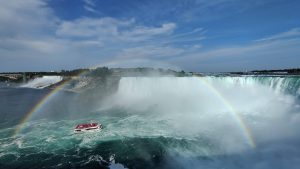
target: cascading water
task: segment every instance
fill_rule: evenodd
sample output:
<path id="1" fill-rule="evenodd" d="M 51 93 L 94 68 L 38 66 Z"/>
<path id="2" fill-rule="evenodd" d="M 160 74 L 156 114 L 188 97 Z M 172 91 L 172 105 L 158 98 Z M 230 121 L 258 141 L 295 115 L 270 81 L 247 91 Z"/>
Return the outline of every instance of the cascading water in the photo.
<path id="1" fill-rule="evenodd" d="M 278 93 L 283 93 L 290 94 L 294 96 L 300 95 L 300 80 L 299 76 L 252 76 L 232 77 L 225 76 L 217 77 L 212 76 L 208 77 L 204 77 L 207 79 L 212 82 L 213 81 L 217 81 L 220 83 L 224 83 L 239 85 L 248 85 L 246 86 L 258 84 L 266 86 L 273 89 L 274 90 Z"/>
<path id="2" fill-rule="evenodd" d="M 70 110 L 85 109 L 81 116 L 49 121 L 46 117 L 27 122 L 21 132 L 15 136 L 8 135 L 14 130 L 14 126 L 9 126 L 0 130 L 1 139 L 0 166 L 13 167 L 28 166 L 63 168 L 87 168 L 99 165 L 96 159 L 105 158 L 112 154 L 116 154 L 116 161 L 129 168 L 260 168 L 298 168 L 300 155 L 300 136 L 298 130 L 300 126 L 300 103 L 299 99 L 300 77 L 266 77 L 262 76 L 222 77 L 208 76 L 206 77 L 125 77 L 120 80 L 117 91 L 103 100 L 91 100 L 92 107 L 67 103 L 66 97 L 62 93 L 55 96 L 52 100 L 55 104 L 59 104 L 58 99 L 64 98 L 63 105 L 56 106 L 54 115 L 60 107 L 65 111 Z M 95 119 L 100 121 L 104 125 L 104 130 L 98 134 L 72 135 L 72 129 L 75 124 Z M 46 111 L 51 113 L 51 100 L 36 113 L 42 116 Z M 41 166 L 39 161 L 27 161 L 31 158 L 44 156 L 46 160 Z M 99 102 L 97 110 L 94 109 L 95 102 Z M 80 95 L 76 96 L 76 101 L 80 101 Z"/>
<path id="3" fill-rule="evenodd" d="M 21 87 L 30 88 L 44 88 L 57 83 L 63 80 L 64 79 L 60 76 L 44 76 L 42 77 L 38 77 L 22 85 L 21 86 Z"/>
<path id="4" fill-rule="evenodd" d="M 291 77 L 287 78 L 277 77 L 215 77 L 162 77 L 156 78 L 138 77 L 122 78 L 120 82 L 118 91 L 110 102 L 114 102 L 114 106 L 118 107 L 131 113 L 134 118 L 126 121 L 127 124 L 134 124 L 138 122 L 139 126 L 142 130 L 133 129 L 129 125 L 130 134 L 141 137 L 150 136 L 152 137 L 159 136 L 191 140 L 196 141 L 189 143 L 191 146 L 183 147 L 168 147 L 171 152 L 175 150 L 185 157 L 209 156 L 234 154 L 255 149 L 260 149 L 261 145 L 268 144 L 276 141 L 294 138 L 298 138 L 298 134 L 297 129 L 300 123 L 298 94 L 300 82 L 298 77 Z M 202 145 L 203 140 L 210 142 Z"/>

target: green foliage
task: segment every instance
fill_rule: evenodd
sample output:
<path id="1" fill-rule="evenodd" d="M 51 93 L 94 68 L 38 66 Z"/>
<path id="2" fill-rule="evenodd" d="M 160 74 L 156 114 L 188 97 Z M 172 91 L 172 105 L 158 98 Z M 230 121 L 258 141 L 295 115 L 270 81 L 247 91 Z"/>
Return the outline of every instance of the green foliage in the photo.
<path id="1" fill-rule="evenodd" d="M 105 67 L 100 67 L 93 70 L 90 70 L 90 72 L 91 73 L 87 74 L 93 77 L 106 77 L 112 74 L 112 72 L 109 68 Z"/>

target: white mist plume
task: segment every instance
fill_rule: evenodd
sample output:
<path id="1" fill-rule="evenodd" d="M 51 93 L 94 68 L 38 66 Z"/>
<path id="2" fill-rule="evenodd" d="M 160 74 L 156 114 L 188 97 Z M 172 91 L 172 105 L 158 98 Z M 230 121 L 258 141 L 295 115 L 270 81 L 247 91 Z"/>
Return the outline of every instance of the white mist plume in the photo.
<path id="1" fill-rule="evenodd" d="M 173 137 L 189 139 L 197 139 L 204 136 L 218 145 L 223 153 L 232 152 L 237 152 L 242 150 L 249 149 L 249 140 L 245 137 L 246 131 L 237 122 L 238 114 L 251 133 L 254 140 L 258 145 L 274 140 L 297 137 L 297 133 L 296 129 L 299 127 L 300 119 L 298 114 L 299 108 L 295 101 L 295 97 L 288 95 L 260 82 L 256 78 L 246 80 L 242 77 L 234 78 L 230 77 L 226 78 L 208 77 L 159 77 L 155 78 L 141 77 L 130 77 L 121 79 L 118 91 L 110 101 L 116 106 L 132 114 L 135 118 L 125 121 L 128 123 L 135 123 L 144 130 L 132 129 L 131 132 L 141 136 L 145 135 L 152 136 L 160 135 L 168 137 Z M 156 126 L 150 127 L 147 131 L 147 126 Z M 161 128 L 163 123 L 165 127 Z"/>

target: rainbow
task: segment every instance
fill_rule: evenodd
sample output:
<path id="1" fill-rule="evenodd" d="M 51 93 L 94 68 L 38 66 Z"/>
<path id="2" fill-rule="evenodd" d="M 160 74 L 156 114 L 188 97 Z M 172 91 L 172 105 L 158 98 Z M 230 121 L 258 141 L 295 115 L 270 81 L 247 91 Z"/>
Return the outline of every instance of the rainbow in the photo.
<path id="1" fill-rule="evenodd" d="M 203 83 L 203 84 L 209 88 L 226 106 L 240 127 L 241 131 L 246 139 L 248 144 L 253 148 L 257 147 L 256 146 L 255 142 L 251 134 L 251 132 L 247 126 L 244 122 L 240 114 L 224 96 L 208 82 L 203 78 L 199 78 Z M 30 120 L 33 115 L 52 97 L 56 93 L 63 88 L 68 81 L 65 81 L 50 92 L 39 101 L 24 117 L 17 126 L 14 132 L 14 136 L 18 135 L 22 130 L 25 123 Z"/>
<path id="2" fill-rule="evenodd" d="M 204 78 L 200 78 L 200 79 L 203 83 L 206 86 L 224 103 L 228 109 L 232 114 L 232 115 L 240 127 L 241 131 L 246 139 L 249 145 L 253 148 L 257 147 L 256 146 L 254 139 L 252 136 L 250 129 L 247 126 L 243 120 L 240 113 L 236 110 L 235 109 L 225 96 L 223 96 L 221 92 L 220 92 L 215 88 L 208 82 Z"/>
<path id="3" fill-rule="evenodd" d="M 58 85 L 46 95 L 29 110 L 22 119 L 17 126 L 14 131 L 13 136 L 17 136 L 22 130 L 26 122 L 30 120 L 35 113 L 36 112 L 41 108 L 42 108 L 45 103 L 56 94 L 59 90 L 63 89 L 66 84 L 73 79 L 71 78 L 69 79 L 64 81 L 60 84 Z M 88 70 L 83 70 L 77 74 L 77 76 L 81 76 L 89 72 Z"/>
<path id="4" fill-rule="evenodd" d="M 15 136 L 19 134 L 22 130 L 24 126 L 25 123 L 31 119 L 31 118 L 34 114 L 36 112 L 51 98 L 60 90 L 71 80 L 67 80 L 61 83 L 61 84 L 57 86 L 53 89 L 38 102 L 28 111 L 19 123 L 15 129 L 14 132 L 13 136 Z"/>

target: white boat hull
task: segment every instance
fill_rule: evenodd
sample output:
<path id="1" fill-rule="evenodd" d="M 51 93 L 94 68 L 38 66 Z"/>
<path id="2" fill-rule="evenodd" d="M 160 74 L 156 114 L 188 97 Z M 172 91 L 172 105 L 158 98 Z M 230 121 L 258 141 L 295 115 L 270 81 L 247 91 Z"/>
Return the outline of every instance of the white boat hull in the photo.
<path id="1" fill-rule="evenodd" d="M 90 132 L 97 132 L 102 130 L 102 125 L 101 124 L 96 126 L 90 127 L 85 127 L 83 128 L 77 127 L 74 129 L 74 133 Z"/>

